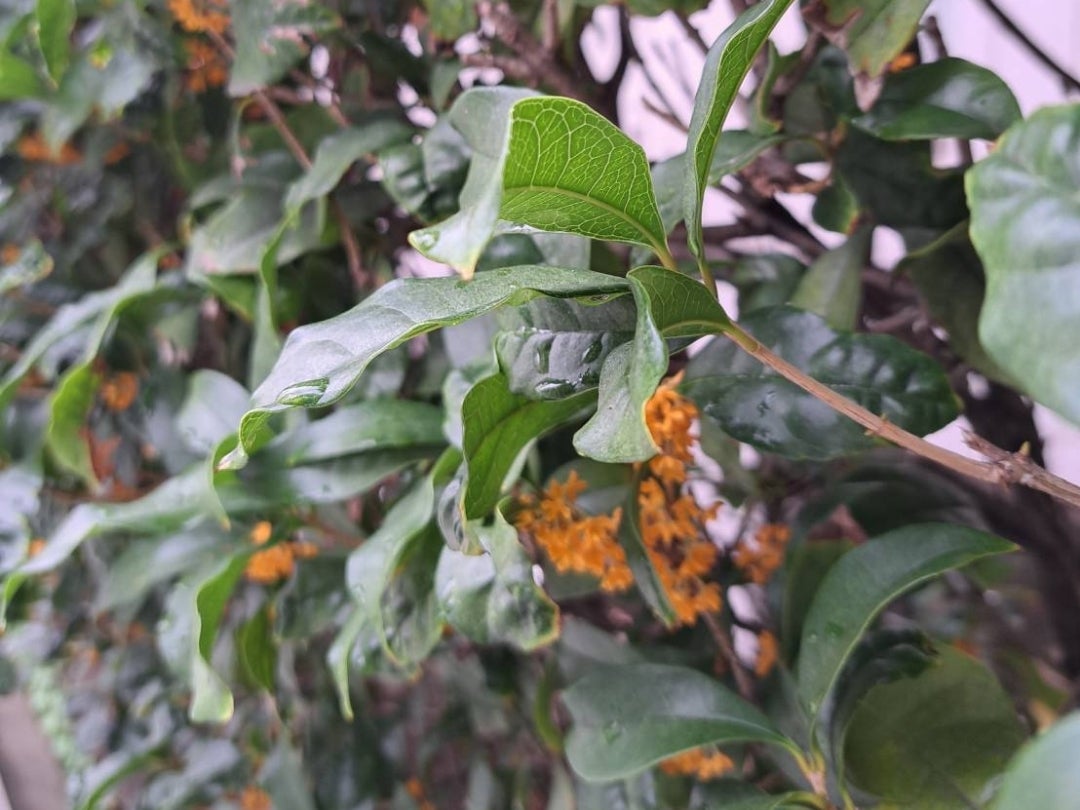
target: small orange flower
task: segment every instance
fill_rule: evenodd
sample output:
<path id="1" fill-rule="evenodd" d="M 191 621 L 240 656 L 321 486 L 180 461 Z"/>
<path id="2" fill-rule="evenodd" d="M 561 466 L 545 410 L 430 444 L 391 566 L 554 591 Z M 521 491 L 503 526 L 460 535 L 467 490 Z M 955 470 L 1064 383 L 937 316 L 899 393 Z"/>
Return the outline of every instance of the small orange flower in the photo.
<path id="1" fill-rule="evenodd" d="M 917 63 L 917 56 L 912 52 L 908 51 L 900 54 L 891 61 L 887 68 L 888 72 L 895 73 L 903 71 L 913 66 Z"/>
<path id="2" fill-rule="evenodd" d="M 31 558 L 35 557 L 43 551 L 46 545 L 46 541 L 42 538 L 38 537 L 32 539 L 29 544 L 27 552 L 28 557 Z"/>
<path id="3" fill-rule="evenodd" d="M 228 65 L 219 51 L 211 45 L 200 40 L 190 39 L 184 43 L 188 58 L 184 80 L 186 87 L 193 93 L 201 93 L 211 88 L 226 85 L 228 78 Z"/>
<path id="4" fill-rule="evenodd" d="M 732 560 L 737 568 L 754 584 L 763 585 L 770 581 L 775 572 L 783 565 L 786 547 L 790 539 L 790 529 L 782 524 L 764 524 L 755 534 L 752 544 L 741 540 L 732 555 Z"/>
<path id="5" fill-rule="evenodd" d="M 123 141 L 119 141 L 108 150 L 103 157 L 103 162 L 107 165 L 113 165 L 119 162 L 129 155 L 131 150 L 128 144 Z"/>
<path id="6" fill-rule="evenodd" d="M 7 265 L 14 264 L 19 258 L 22 251 L 21 247 L 13 243 L 5 243 L 0 249 L 0 264 Z"/>
<path id="7" fill-rule="evenodd" d="M 168 5 L 171 13 L 183 29 L 192 33 L 214 33 L 220 35 L 225 33 L 229 25 L 226 0 L 169 0 Z"/>
<path id="8" fill-rule="evenodd" d="M 777 638 L 772 632 L 765 630 L 758 635 L 758 651 L 754 669 L 755 673 L 758 677 L 765 677 L 773 668 L 778 661 L 779 653 L 779 647 Z"/>
<path id="9" fill-rule="evenodd" d="M 268 585 L 275 584 L 292 574 L 297 559 L 308 559 L 317 555 L 317 547 L 312 543 L 287 541 L 278 543 L 253 554 L 249 560 L 245 569 L 245 577 L 250 581 Z M 269 542 L 273 533 L 272 524 L 268 521 L 258 521 L 249 534 L 249 539 L 254 545 L 263 546 Z"/>
<path id="10" fill-rule="evenodd" d="M 245 788 L 240 797 L 240 804 L 241 810 L 272 810 L 273 806 L 271 798 L 266 792 L 257 787 L 249 785 Z"/>
<path id="11" fill-rule="evenodd" d="M 405 790 L 418 806 L 419 810 L 435 810 L 435 806 L 427 797 L 421 782 L 418 778 L 412 776 L 405 784 Z"/>
<path id="12" fill-rule="evenodd" d="M 136 374 L 129 372 L 119 372 L 109 377 L 101 386 L 100 395 L 102 402 L 108 410 L 115 412 L 122 412 L 131 407 L 137 396 L 139 389 L 139 382 Z"/>
<path id="13" fill-rule="evenodd" d="M 71 165 L 82 160 L 82 154 L 69 143 L 63 144 L 57 153 L 49 147 L 40 131 L 32 134 L 23 136 L 17 144 L 17 153 L 26 161 L 50 163 L 57 165 Z"/>
<path id="14" fill-rule="evenodd" d="M 665 773 L 672 775 L 687 775 L 694 776 L 700 780 L 709 780 L 717 778 L 733 770 L 735 765 L 731 758 L 719 751 L 705 748 L 693 749 L 663 760 L 660 764 L 661 770 Z"/>

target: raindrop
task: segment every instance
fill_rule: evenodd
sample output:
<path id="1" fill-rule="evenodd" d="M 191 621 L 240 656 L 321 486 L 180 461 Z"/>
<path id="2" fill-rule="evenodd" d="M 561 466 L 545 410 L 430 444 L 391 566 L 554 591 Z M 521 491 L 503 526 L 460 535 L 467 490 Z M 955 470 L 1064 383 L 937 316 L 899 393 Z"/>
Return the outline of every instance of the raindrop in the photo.
<path id="1" fill-rule="evenodd" d="M 605 742 L 612 745 L 623 733 L 622 724 L 617 721 L 611 721 L 603 727 L 602 732 Z"/>
<path id="2" fill-rule="evenodd" d="M 540 380 L 534 387 L 535 393 L 542 399 L 557 399 L 567 397 L 574 393 L 575 387 L 571 382 L 564 380 L 549 379 Z"/>
<path id="3" fill-rule="evenodd" d="M 329 379 L 321 378 L 291 385 L 281 391 L 277 398 L 279 404 L 291 406 L 310 407 L 318 404 L 329 385 Z"/>
<path id="4" fill-rule="evenodd" d="M 602 354 L 604 347 L 603 337 L 599 337 L 590 343 L 583 353 L 580 361 L 587 364 L 596 361 Z"/>
<path id="5" fill-rule="evenodd" d="M 534 364 L 535 370 L 539 373 L 547 373 L 549 369 L 551 352 L 553 339 L 537 341 L 534 354 Z"/>

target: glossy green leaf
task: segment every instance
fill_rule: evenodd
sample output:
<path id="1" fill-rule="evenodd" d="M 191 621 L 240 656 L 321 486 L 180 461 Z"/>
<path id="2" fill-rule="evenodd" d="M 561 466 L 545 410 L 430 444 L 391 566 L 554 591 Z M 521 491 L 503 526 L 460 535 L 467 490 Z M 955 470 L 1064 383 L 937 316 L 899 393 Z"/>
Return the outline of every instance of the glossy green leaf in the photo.
<path id="1" fill-rule="evenodd" d="M 872 229 L 863 228 L 851 236 L 844 244 L 821 255 L 810 265 L 791 298 L 790 302 L 793 306 L 822 316 L 830 327 L 839 330 L 851 331 L 855 330 L 861 295 L 861 271 L 869 263 Z"/>
<path id="2" fill-rule="evenodd" d="M 353 163 L 368 154 L 375 154 L 393 144 L 405 141 L 411 137 L 413 130 L 398 121 L 389 119 L 375 121 L 330 135 L 321 141 L 314 154 L 312 165 L 305 174 L 288 188 L 284 207 L 288 211 L 297 211 L 306 203 L 328 195 L 340 181 Z"/>
<path id="3" fill-rule="evenodd" d="M 877 686 L 860 702 L 851 719 L 845 741 L 848 778 L 860 788 L 883 799 L 886 804 L 938 810 L 983 806 L 1000 772 L 1026 736 L 1010 699 L 991 672 L 977 661 L 945 647 L 920 675 Z M 1054 806 L 1025 797 L 1025 807 L 1050 808 Z"/>
<path id="4" fill-rule="evenodd" d="M 475 525 L 474 530 L 485 553 L 471 556 L 445 547 L 441 554 L 435 580 L 435 591 L 444 616 L 448 623 L 469 638 L 482 644 L 504 643 L 529 652 L 554 642 L 559 634 L 558 607 L 533 580 L 531 562 L 519 542 L 516 531 L 497 510 L 490 526 Z"/>
<path id="5" fill-rule="evenodd" d="M 302 0 L 282 0 L 271 4 L 257 0 L 231 0 L 229 6 L 232 19 L 231 30 L 235 38 L 235 56 L 230 72 L 228 91 L 232 97 L 246 96 L 275 83 L 307 53 L 304 38 L 340 27 L 340 22 L 334 13 L 324 5 L 307 3 Z"/>
<path id="6" fill-rule="evenodd" d="M 785 307 L 753 311 L 740 324 L 778 355 L 848 398 L 913 433 L 924 435 L 944 426 L 957 415 L 956 401 L 942 370 L 932 359 L 885 335 L 836 333 L 819 316 Z M 684 390 L 697 402 L 703 413 L 718 423 L 729 435 L 759 448 L 797 458 L 825 459 L 872 447 L 876 442 L 859 426 L 751 358 L 729 341 L 717 339 L 689 361 Z"/>
<path id="7" fill-rule="evenodd" d="M 931 144 L 924 142 L 891 142 L 876 138 L 856 128 L 850 128 L 835 154 L 835 169 L 872 222 L 901 230 L 910 229 L 945 231 L 967 219 L 968 213 L 964 197 L 962 169 L 936 170 L 931 163 Z"/>
<path id="8" fill-rule="evenodd" d="M 785 304 L 789 301 L 806 269 L 800 261 L 786 254 L 773 253 L 742 256 L 732 264 L 729 277 L 731 282 L 739 291 L 738 305 L 740 316 L 744 318 L 753 310 Z"/>
<path id="9" fill-rule="evenodd" d="M 192 634 L 194 645 L 191 674 L 192 699 L 188 714 L 193 722 L 226 722 L 233 714 L 233 696 L 224 680 L 211 666 L 210 659 L 226 604 L 246 566 L 249 554 L 245 553 L 230 557 L 217 566 L 207 578 L 196 584 L 193 594 Z"/>
<path id="10" fill-rule="evenodd" d="M 695 792 L 691 810 L 793 810 L 797 808 L 811 806 L 806 801 L 808 794 L 795 792 L 772 795 L 767 795 L 748 783 L 737 779 L 723 779 L 701 784 Z"/>
<path id="11" fill-rule="evenodd" d="M 442 40 L 449 42 L 454 42 L 462 36 L 476 29 L 478 21 L 474 4 L 466 0 L 426 0 L 425 4 L 429 10 L 429 24 L 432 34 Z"/>
<path id="12" fill-rule="evenodd" d="M 872 540 L 848 553 L 832 566 L 813 600 L 803 625 L 798 666 L 799 697 L 812 716 L 817 715 L 858 639 L 880 611 L 903 592 L 948 570 L 965 565 L 981 557 L 1013 550 L 1013 545 L 997 537 L 964 527 L 941 524 L 924 524 L 904 527 Z"/>
<path id="13" fill-rule="evenodd" d="M 982 264 L 969 238 L 967 224 L 961 224 L 925 247 L 908 255 L 898 266 L 897 271 L 908 275 L 914 282 L 932 317 L 948 332 L 949 346 L 975 369 L 990 378 L 1009 384 L 1009 377 L 987 353 L 979 340 L 978 325 L 985 292 L 986 283 Z"/>
<path id="14" fill-rule="evenodd" d="M 462 413 L 464 429 L 462 447 L 468 474 L 463 497 L 463 508 L 466 519 L 484 518 L 493 510 L 502 493 L 507 478 L 524 449 L 545 433 L 583 413 L 594 402 L 594 393 L 589 391 L 556 400 L 534 400 L 510 392 L 505 375 L 495 374 L 475 384 L 463 400 Z"/>
<path id="15" fill-rule="evenodd" d="M 994 810 L 1026 810 L 1037 807 L 1041 810 L 1070 810 L 1080 792 L 1080 771 L 1075 766 L 1080 748 L 1080 714 L 1074 712 L 1060 720 L 1048 730 L 1022 748 L 1015 758 L 1010 762 L 993 806 Z"/>
<path id="16" fill-rule="evenodd" d="M 967 189 L 972 211 L 971 238 L 985 266 L 987 288 L 979 324 L 979 339 L 992 359 L 1031 396 L 1074 422 L 1080 423 L 1080 326 L 1080 204 L 1076 192 L 1080 166 L 1080 104 L 1042 109 L 1009 131 L 992 154 L 968 172 Z"/>
<path id="17" fill-rule="evenodd" d="M 599 306 L 585 306 L 572 300 L 538 299 L 513 311 L 505 320 L 512 330 L 498 333 L 494 339 L 496 355 L 511 391 L 533 399 L 559 399 L 598 386 L 603 363 L 615 348 L 632 339 L 636 315 L 629 295 Z"/>
<path id="18" fill-rule="evenodd" d="M 843 34 L 852 63 L 852 70 L 875 77 L 881 74 L 892 60 L 903 50 L 915 35 L 919 21 L 931 0 L 824 0 L 827 22 L 834 26 L 844 26 Z"/>
<path id="19" fill-rule="evenodd" d="M 565 691 L 562 697 L 574 724 L 567 741 L 567 758 L 576 772 L 590 782 L 627 778 L 670 756 L 708 743 L 761 742 L 790 748 L 793 744 L 772 728 L 765 715 L 707 675 L 687 668 L 660 664 L 643 663 L 595 670 Z"/>
<path id="20" fill-rule="evenodd" d="M 886 79 L 880 96 L 867 113 L 854 119 L 853 123 L 885 140 L 922 140 L 942 138 L 971 138 L 994 139 L 1022 117 L 1015 97 L 1002 79 L 993 72 L 958 58 L 947 58 L 891 74 Z"/>
<path id="21" fill-rule="evenodd" d="M 789 551 L 785 563 L 784 592 L 781 604 L 781 642 L 785 660 L 791 662 L 796 656 L 805 617 L 816 593 L 827 573 L 840 557 L 851 549 L 851 542 L 844 540 L 828 540 L 802 543 Z"/>
<path id="22" fill-rule="evenodd" d="M 851 234 L 858 223 L 860 215 L 859 201 L 841 177 L 837 175 L 832 178 L 831 184 L 820 193 L 814 203 L 812 210 L 813 221 L 825 229 L 847 235 Z"/>
<path id="23" fill-rule="evenodd" d="M 652 189 L 648 165 L 643 150 L 607 120 L 580 102 L 564 98 L 531 96 L 525 91 L 502 88 L 477 88 L 464 93 L 455 103 L 449 117 L 473 148 L 473 161 L 460 199 L 461 211 L 446 221 L 411 234 L 410 243 L 430 258 L 451 265 L 468 279 L 500 219 L 515 225 L 642 245 L 667 255 L 666 237 Z"/>
<path id="24" fill-rule="evenodd" d="M 38 38 L 48 71 L 54 81 L 59 81 L 70 60 L 70 39 L 77 15 L 74 0 L 36 0 L 36 15 L 38 26 Z"/>
<path id="25" fill-rule="evenodd" d="M 240 428 L 241 445 L 222 465 L 241 466 L 270 414 L 293 407 L 311 407 L 328 405 L 348 392 L 373 358 L 419 334 L 467 320 L 506 305 L 519 305 L 539 295 L 581 298 L 616 295 L 627 291 L 624 280 L 583 270 L 528 266 L 485 272 L 469 283 L 453 278 L 399 280 L 386 285 L 351 310 L 333 318 L 298 328 L 289 334 L 279 360 L 252 397 L 252 409 L 245 415 Z"/>
<path id="26" fill-rule="evenodd" d="M 703 261 L 702 203 L 710 169 L 721 135 L 723 123 L 756 56 L 775 25 L 791 4 L 792 0 L 766 0 L 749 7 L 721 34 L 709 50 L 696 96 L 688 134 L 687 159 L 687 180 L 684 193 L 684 215 L 686 220 L 688 243 L 693 254 Z"/>

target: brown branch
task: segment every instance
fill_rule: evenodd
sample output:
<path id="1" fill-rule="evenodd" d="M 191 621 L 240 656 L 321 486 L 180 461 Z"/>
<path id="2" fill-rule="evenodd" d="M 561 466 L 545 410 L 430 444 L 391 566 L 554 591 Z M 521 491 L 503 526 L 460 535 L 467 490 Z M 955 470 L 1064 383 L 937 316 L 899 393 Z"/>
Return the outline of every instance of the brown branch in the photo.
<path id="1" fill-rule="evenodd" d="M 1006 30 L 1010 33 L 1040 62 L 1059 77 L 1066 89 L 1071 88 L 1080 91 L 1080 80 L 1050 56 L 1022 30 L 1000 6 L 993 0 L 981 0 L 982 3 Z"/>
<path id="2" fill-rule="evenodd" d="M 517 55 L 521 62 L 527 65 L 533 80 L 543 83 L 560 95 L 583 101 L 589 101 L 580 91 L 580 82 L 562 65 L 556 59 L 555 54 L 546 50 L 531 33 L 522 27 L 507 3 L 495 3 L 485 0 L 477 4 L 477 13 L 499 40 Z"/>
<path id="3" fill-rule="evenodd" d="M 731 323 L 724 333 L 750 355 L 832 408 L 866 428 L 869 434 L 878 436 L 913 453 L 970 478 L 997 485 L 1017 484 L 1040 491 L 1071 505 L 1080 506 L 1080 487 L 1048 472 L 1024 457 L 994 448 L 994 455 L 987 454 L 989 461 L 977 461 L 933 444 L 904 430 L 848 399 L 781 358 L 736 324 Z"/>
<path id="4" fill-rule="evenodd" d="M 702 618 L 717 646 L 721 656 L 731 671 L 734 678 L 739 695 L 748 702 L 752 702 L 754 698 L 754 685 L 748 673 L 739 660 L 734 648 L 730 635 L 713 614 L 703 613 Z"/>

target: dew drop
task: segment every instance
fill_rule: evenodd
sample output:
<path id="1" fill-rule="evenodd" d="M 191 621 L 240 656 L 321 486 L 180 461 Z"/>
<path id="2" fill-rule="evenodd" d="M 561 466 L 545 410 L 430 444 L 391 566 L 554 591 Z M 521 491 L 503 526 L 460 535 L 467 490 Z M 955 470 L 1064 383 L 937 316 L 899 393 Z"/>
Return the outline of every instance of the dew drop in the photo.
<path id="1" fill-rule="evenodd" d="M 602 730 L 602 734 L 606 743 L 610 744 L 615 742 L 623 733 L 622 725 L 617 721 L 611 721 L 604 726 Z"/>
<path id="2" fill-rule="evenodd" d="M 550 357 L 553 339 L 542 340 L 537 342 L 535 347 L 533 360 L 535 370 L 539 373 L 547 373 L 550 365 Z"/>
<path id="3" fill-rule="evenodd" d="M 318 404 L 329 385 L 329 380 L 324 378 L 300 382 L 289 386 L 279 393 L 277 400 L 279 404 L 291 406 L 310 407 Z"/>
<path id="4" fill-rule="evenodd" d="M 581 362 L 587 364 L 596 361 L 602 354 L 604 347 L 604 343 L 603 338 L 598 338 L 587 346 L 581 357 Z"/>
<path id="5" fill-rule="evenodd" d="M 534 387 L 534 392 L 542 399 L 559 399 L 569 396 L 574 393 L 575 387 L 572 383 L 566 380 L 548 379 L 540 380 Z"/>

